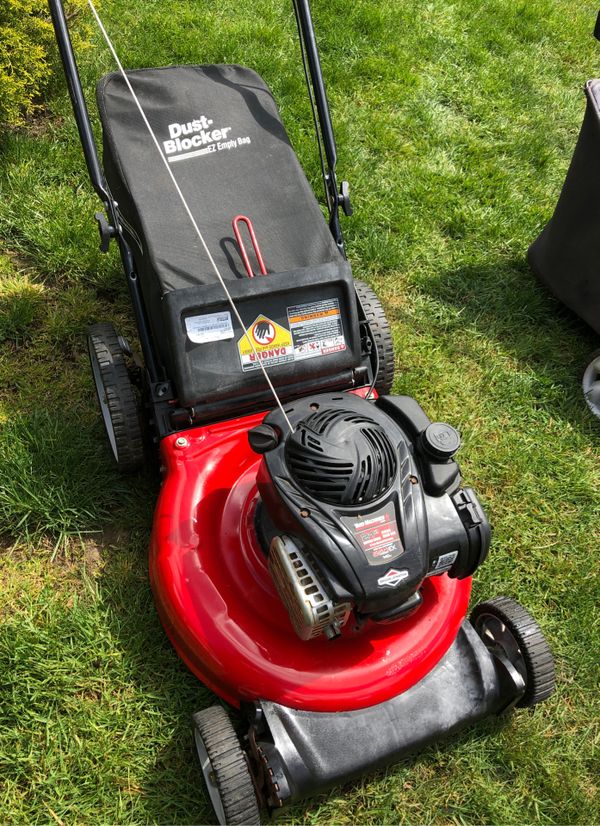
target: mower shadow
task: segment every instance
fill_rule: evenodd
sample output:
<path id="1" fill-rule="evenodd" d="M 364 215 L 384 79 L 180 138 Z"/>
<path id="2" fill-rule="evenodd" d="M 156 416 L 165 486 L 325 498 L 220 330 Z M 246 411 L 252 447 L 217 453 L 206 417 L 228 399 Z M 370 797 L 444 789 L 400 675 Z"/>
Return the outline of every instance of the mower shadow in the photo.
<path id="1" fill-rule="evenodd" d="M 581 392 L 581 376 L 589 354 L 598 347 L 598 338 L 582 320 L 547 292 L 534 276 L 525 259 L 500 260 L 495 264 L 469 265 L 446 271 L 419 281 L 421 294 L 449 310 L 440 313 L 438 318 L 427 318 L 428 332 L 461 354 L 460 334 L 467 326 L 486 339 L 496 342 L 502 352 L 517 360 L 521 366 L 535 372 L 534 388 L 539 389 L 545 407 L 555 416 L 587 430 L 592 420 L 587 411 Z M 392 309 L 390 317 L 414 326 L 414 319 L 401 311 Z M 559 392 L 543 392 L 549 388 L 558 388 Z"/>
<path id="2" fill-rule="evenodd" d="M 150 749 L 154 761 L 137 780 L 140 790 L 132 815 L 136 822 L 192 824 L 213 822 L 213 812 L 206 796 L 194 746 L 191 728 L 192 713 L 216 701 L 214 695 L 193 676 L 177 656 L 168 639 L 157 614 L 148 577 L 148 548 L 152 515 L 151 507 L 148 512 L 148 528 L 132 541 L 117 542 L 118 533 L 102 550 L 104 565 L 96 581 L 101 601 L 107 608 L 108 630 L 127 665 L 128 680 L 145 711 L 137 732 L 139 738 L 144 731 L 150 745 L 156 742 L 156 749 Z"/>
<path id="3" fill-rule="evenodd" d="M 231 272 L 236 274 L 238 278 L 242 279 L 247 277 L 247 273 L 242 269 L 243 263 L 240 257 L 240 251 L 235 239 L 232 235 L 231 237 L 223 237 L 220 241 L 220 246 L 229 265 Z"/>

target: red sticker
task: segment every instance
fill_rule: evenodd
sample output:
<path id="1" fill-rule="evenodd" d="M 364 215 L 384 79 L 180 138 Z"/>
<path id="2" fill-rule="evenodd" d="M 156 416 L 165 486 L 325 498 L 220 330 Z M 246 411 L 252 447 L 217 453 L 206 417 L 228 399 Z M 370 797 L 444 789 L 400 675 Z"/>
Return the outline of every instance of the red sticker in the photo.
<path id="1" fill-rule="evenodd" d="M 374 514 L 353 518 L 343 517 L 343 520 L 358 540 L 370 565 L 376 565 L 392 560 L 399 556 L 404 550 L 400 537 L 396 520 L 393 504 L 388 504 L 385 508 Z"/>

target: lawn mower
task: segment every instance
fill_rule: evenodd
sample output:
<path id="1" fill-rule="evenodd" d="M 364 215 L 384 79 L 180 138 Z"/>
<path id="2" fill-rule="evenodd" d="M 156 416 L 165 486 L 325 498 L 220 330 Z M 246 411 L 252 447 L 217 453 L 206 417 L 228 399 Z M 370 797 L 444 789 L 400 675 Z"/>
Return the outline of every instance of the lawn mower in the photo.
<path id="1" fill-rule="evenodd" d="M 193 714 L 193 732 L 204 778 L 219 823 L 258 823 L 262 814 L 381 766 L 484 717 L 545 700 L 554 688 L 553 655 L 536 623 L 515 601 L 503 596 L 477 605 L 466 620 L 472 575 L 488 554 L 491 527 L 473 489 L 464 486 L 456 459 L 461 437 L 451 425 L 432 421 L 413 398 L 391 394 L 395 363 L 391 332 L 380 302 L 367 284 L 354 280 L 345 252 L 340 213 L 352 213 L 348 184 L 336 179 L 336 146 L 308 0 L 293 1 L 325 187 L 327 222 L 294 153 L 270 90 L 253 70 L 236 65 L 191 65 L 124 71 L 94 6 L 89 3 L 119 69 L 98 81 L 97 98 L 103 136 L 103 167 L 98 156 L 61 1 L 50 0 L 52 18 L 89 174 L 105 211 L 96 215 L 103 251 L 114 238 L 121 256 L 139 335 L 141 358 L 110 324 L 95 324 L 88 333 L 89 356 L 103 420 L 117 467 L 130 472 L 143 464 L 146 438 L 159 448 L 163 479 L 152 528 L 149 570 L 158 613 L 173 645 L 190 670 L 224 702 Z"/>

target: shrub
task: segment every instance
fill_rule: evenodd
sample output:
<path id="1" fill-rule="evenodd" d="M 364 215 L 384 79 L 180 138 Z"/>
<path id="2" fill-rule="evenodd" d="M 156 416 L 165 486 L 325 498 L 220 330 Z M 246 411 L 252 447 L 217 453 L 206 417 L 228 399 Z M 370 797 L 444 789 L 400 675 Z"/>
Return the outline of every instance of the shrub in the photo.
<path id="1" fill-rule="evenodd" d="M 39 108 L 39 99 L 45 88 L 52 71 L 49 55 L 53 39 L 53 32 L 46 0 L 0 0 L 0 124 L 14 126 L 22 125 L 25 116 Z M 68 13 L 72 13 L 85 4 L 85 0 L 69 0 Z"/>

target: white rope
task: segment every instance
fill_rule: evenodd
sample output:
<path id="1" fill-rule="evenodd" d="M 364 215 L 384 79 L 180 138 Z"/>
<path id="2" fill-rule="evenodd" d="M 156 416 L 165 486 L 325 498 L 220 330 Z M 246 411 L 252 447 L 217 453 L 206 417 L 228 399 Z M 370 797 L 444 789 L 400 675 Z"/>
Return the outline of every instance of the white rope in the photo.
<path id="1" fill-rule="evenodd" d="M 162 150 L 158 140 L 134 91 L 105 28 L 92 1 L 87 1 L 102 34 L 133 99 L 179 197 L 181 202 L 204 249 L 211 265 L 225 293 L 234 315 L 243 330 L 266 381 L 281 412 L 291 432 L 295 431 L 284 409 L 280 399 L 262 361 L 259 356 L 250 335 L 246 333 L 246 329 L 231 295 L 213 257 L 210 252 L 196 221 Z"/>

